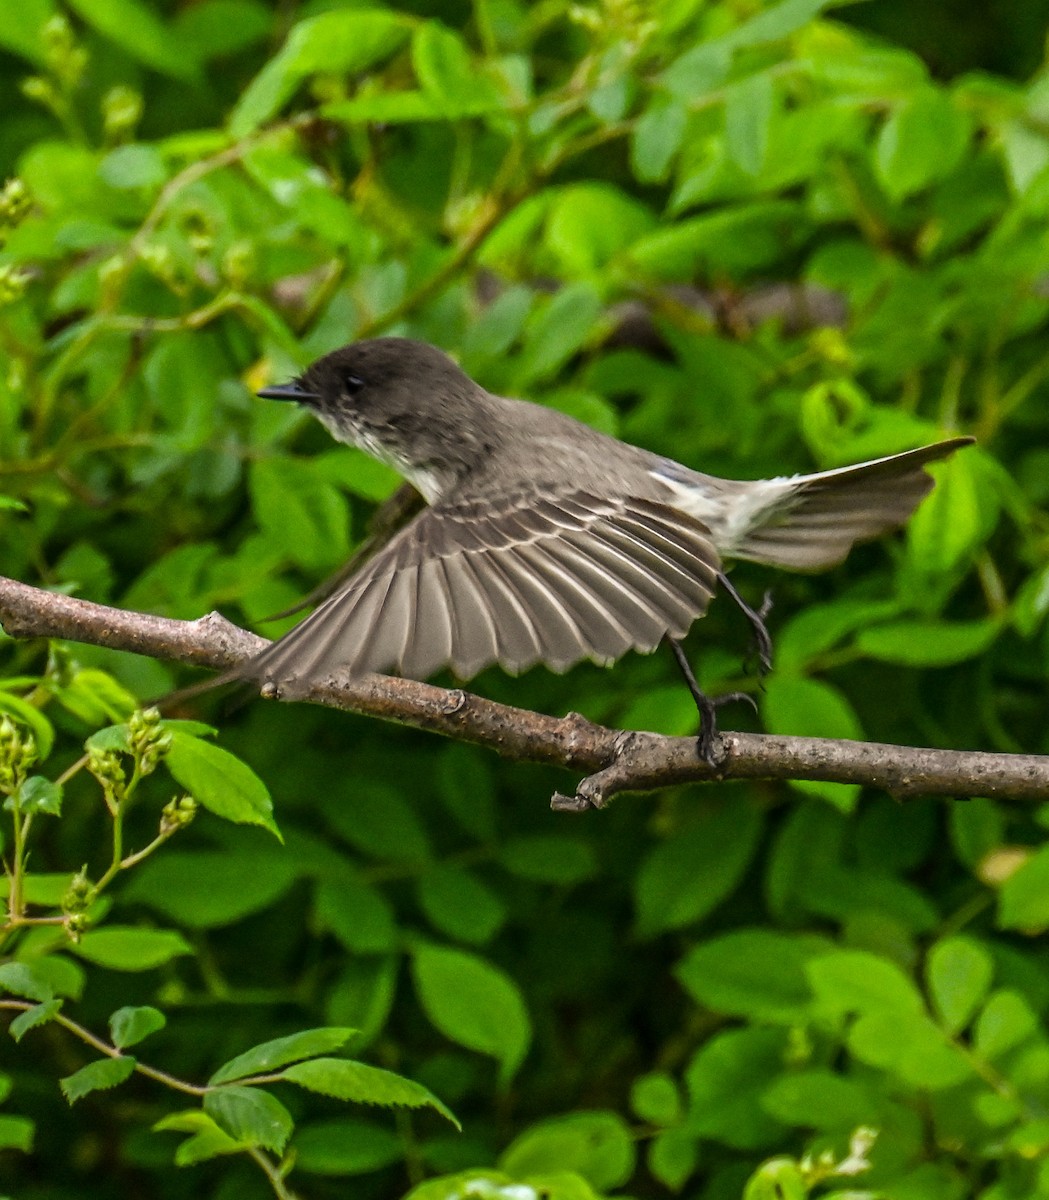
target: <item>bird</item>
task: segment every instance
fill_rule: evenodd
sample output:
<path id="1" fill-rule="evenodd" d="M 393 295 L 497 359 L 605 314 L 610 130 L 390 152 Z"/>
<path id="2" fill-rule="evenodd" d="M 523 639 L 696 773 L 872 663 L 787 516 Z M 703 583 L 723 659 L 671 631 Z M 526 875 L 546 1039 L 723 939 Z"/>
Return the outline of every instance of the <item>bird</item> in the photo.
<path id="1" fill-rule="evenodd" d="M 320 357 L 291 382 L 258 391 L 261 398 L 297 403 L 316 417 L 335 439 L 365 451 L 398 471 L 424 500 L 422 509 L 336 585 L 310 615 L 238 669 L 240 676 L 290 699 L 335 674 L 393 673 L 423 681 L 445 667 L 464 682 L 495 663 L 514 675 L 541 663 L 559 673 L 586 659 L 608 667 L 630 650 L 651 653 L 665 638 L 676 648 L 722 587 L 741 605 L 755 627 L 766 663 L 771 649 L 760 613 L 745 604 L 725 575 L 724 563 L 738 559 L 808 572 L 840 564 L 855 543 L 877 537 L 904 523 L 934 484 L 925 467 L 974 442 L 963 435 L 872 461 L 821 472 L 750 481 L 721 479 L 609 436 L 553 409 L 488 392 L 437 346 L 399 336 L 356 341 Z M 704 736 L 703 757 L 713 754 L 714 705 L 703 696 Z"/>

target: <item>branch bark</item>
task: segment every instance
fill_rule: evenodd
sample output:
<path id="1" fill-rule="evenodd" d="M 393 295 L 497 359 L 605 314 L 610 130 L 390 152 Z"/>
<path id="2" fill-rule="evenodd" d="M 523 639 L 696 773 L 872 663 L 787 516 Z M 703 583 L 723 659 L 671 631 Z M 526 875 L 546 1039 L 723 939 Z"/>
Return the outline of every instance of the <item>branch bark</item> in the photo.
<path id="1" fill-rule="evenodd" d="M 697 757 L 695 738 L 606 729 L 573 712 L 562 719 L 495 703 L 460 689 L 443 689 L 411 680 L 369 674 L 358 679 L 335 678 L 312 687 L 297 699 L 397 722 L 487 747 L 510 759 L 546 763 L 588 773 L 571 796 L 556 792 L 551 803 L 562 812 L 604 807 L 616 793 L 652 790 L 675 784 L 739 779 L 843 782 L 881 788 L 900 798 L 924 795 L 959 797 L 981 796 L 1033 801 L 1049 800 L 1049 757 L 943 750 L 841 740 L 723 732 L 717 765 L 712 768 Z M 223 671 L 245 662 L 267 642 L 213 613 L 189 622 L 122 610 L 46 591 L 0 577 L 0 622 L 10 636 L 62 638 Z"/>

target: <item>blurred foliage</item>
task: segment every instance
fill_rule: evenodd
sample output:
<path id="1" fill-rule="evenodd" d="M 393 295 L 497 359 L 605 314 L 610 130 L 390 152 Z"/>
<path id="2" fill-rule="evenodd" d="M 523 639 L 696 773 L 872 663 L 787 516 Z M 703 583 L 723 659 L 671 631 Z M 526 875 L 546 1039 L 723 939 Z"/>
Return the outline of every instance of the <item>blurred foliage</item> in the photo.
<path id="1" fill-rule="evenodd" d="M 0 204 L 0 571 L 102 602 L 190 619 L 217 607 L 239 622 L 259 624 L 341 564 L 395 478 L 288 407 L 256 402 L 251 392 L 355 336 L 408 333 L 443 345 L 489 388 L 535 398 L 711 473 L 748 478 L 838 465 L 969 430 L 981 443 L 938 469 L 939 486 L 902 536 L 858 551 L 832 575 L 810 578 L 739 568 L 733 579 L 751 597 L 774 583 L 777 665 L 759 701 L 767 730 L 1049 753 L 1045 691 L 1049 652 L 1049 71 L 1021 83 L 980 73 L 938 84 L 918 56 L 842 24 L 822 0 L 538 3 L 497 0 L 410 9 L 325 2 L 18 0 L 1 21 Z M 0 981 L 16 1020 L 2 1050 L 1 1167 L 12 1195 L 32 1197 L 369 1197 L 687 1195 L 709 1200 L 882 1195 L 898 1200 L 1024 1200 L 1049 1195 L 1048 853 L 1044 813 L 979 797 L 945 806 L 814 783 L 673 789 L 578 821 L 547 811 L 560 775 L 339 713 L 258 703 L 224 716 L 218 746 L 202 724 L 160 727 L 131 709 L 178 680 L 168 666 L 90 647 L 4 642 L 0 750 L 9 892 Z M 483 675 L 475 690 L 517 705 L 678 734 L 694 729 L 695 710 L 669 659 L 658 655 L 568 674 Z M 747 629 L 723 602 L 695 630 L 689 646 L 708 691 L 757 687 L 742 670 Z M 212 1079 L 203 1107 L 186 1108 L 177 1088 Z M 123 1051 L 148 1035 L 146 1079 Z"/>

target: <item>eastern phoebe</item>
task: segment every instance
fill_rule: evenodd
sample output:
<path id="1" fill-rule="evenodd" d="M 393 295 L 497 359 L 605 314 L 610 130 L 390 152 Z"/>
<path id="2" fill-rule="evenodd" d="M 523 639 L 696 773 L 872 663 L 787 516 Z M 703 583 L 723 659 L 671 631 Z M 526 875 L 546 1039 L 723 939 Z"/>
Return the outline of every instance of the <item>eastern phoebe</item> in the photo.
<path id="1" fill-rule="evenodd" d="M 390 672 L 422 680 L 446 666 L 464 680 L 496 662 L 514 674 L 541 662 L 560 673 L 584 658 L 608 665 L 631 649 L 651 653 L 663 638 L 681 639 L 703 614 L 723 577 L 722 559 L 743 559 L 803 570 L 825 569 L 841 561 L 855 542 L 877 536 L 905 521 L 934 483 L 923 467 L 974 441 L 964 436 L 860 465 L 813 474 L 747 482 L 718 479 L 603 434 L 557 411 L 490 393 L 469 378 L 446 354 L 423 342 L 391 337 L 353 343 L 314 362 L 294 383 L 260 390 L 259 396 L 307 406 L 337 440 L 359 447 L 397 469 L 425 499 L 428 505 L 334 591 L 313 613 L 237 673 L 278 687 L 287 694 L 340 670 Z"/>

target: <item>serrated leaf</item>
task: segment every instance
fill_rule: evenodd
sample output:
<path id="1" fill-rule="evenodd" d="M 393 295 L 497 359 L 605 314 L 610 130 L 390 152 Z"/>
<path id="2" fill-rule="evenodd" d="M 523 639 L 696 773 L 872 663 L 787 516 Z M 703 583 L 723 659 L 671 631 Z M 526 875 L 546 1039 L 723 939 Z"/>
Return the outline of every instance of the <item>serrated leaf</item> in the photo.
<path id="1" fill-rule="evenodd" d="M 93 1091 L 110 1089 L 126 1081 L 134 1071 L 136 1059 L 129 1056 L 122 1056 L 118 1058 L 106 1058 L 90 1063 L 73 1074 L 60 1080 L 61 1089 L 70 1105 Z"/>
<path id="2" fill-rule="evenodd" d="M 272 817 L 272 800 L 264 783 L 244 762 L 224 749 L 179 730 L 173 730 L 171 745 L 164 762 L 172 775 L 200 804 L 222 818 L 236 823 L 260 825 L 282 840 L 281 835 Z"/>
<path id="3" fill-rule="evenodd" d="M 63 793 L 61 785 L 43 776 L 32 775 L 25 780 L 18 790 L 18 800 L 23 814 L 39 813 L 58 816 L 61 812 Z"/>
<path id="4" fill-rule="evenodd" d="M 113 1044 L 119 1049 L 124 1049 L 141 1041 L 151 1034 L 160 1030 L 166 1025 L 166 1018 L 162 1012 L 150 1006 L 126 1006 L 115 1011 L 110 1017 L 109 1026 Z"/>
<path id="5" fill-rule="evenodd" d="M 154 1124 L 154 1131 L 168 1131 L 187 1132 L 192 1135 L 176 1149 L 174 1160 L 177 1166 L 188 1166 L 225 1154 L 237 1153 L 244 1149 L 244 1143 L 233 1138 L 222 1129 L 217 1124 L 208 1114 L 199 1109 L 192 1109 L 169 1115 Z"/>
<path id="6" fill-rule="evenodd" d="M 13 1039 L 17 1042 L 30 1030 L 47 1023 L 58 1013 L 62 1004 L 61 1000 L 51 999 L 23 1011 L 10 1022 L 9 1031 Z"/>
<path id="7" fill-rule="evenodd" d="M 192 953 L 192 949 L 182 936 L 175 931 L 130 927 L 110 926 L 106 928 L 86 931 L 72 948 L 77 955 L 99 966 L 125 971 L 143 971 L 153 969 L 168 962 L 174 957 Z"/>
<path id="8" fill-rule="evenodd" d="M 0 965 L 0 988 L 17 996 L 36 1001 L 47 1001 L 53 997 L 53 990 L 49 982 L 37 972 L 31 964 L 18 961 L 10 961 Z"/>
<path id="9" fill-rule="evenodd" d="M 31 1118 L 7 1114 L 0 1114 L 0 1149 L 6 1149 L 19 1150 L 26 1153 L 31 1152 L 35 1130 L 35 1123 Z"/>
<path id="10" fill-rule="evenodd" d="M 293 1119 L 284 1106 L 271 1094 L 258 1088 L 241 1086 L 222 1086 L 204 1096 L 204 1108 L 222 1130 L 236 1141 L 270 1150 L 278 1154 L 282 1153 L 294 1126 Z"/>
<path id="11" fill-rule="evenodd" d="M 114 751 L 126 753 L 131 753 L 131 749 L 129 737 L 129 727 L 125 722 L 105 727 L 96 731 L 85 740 L 85 748 L 91 751 Z"/>
<path id="12" fill-rule="evenodd" d="M 495 1058 L 500 1064 L 500 1079 L 504 1084 L 515 1074 L 530 1044 L 532 1033 L 528 1013 L 516 983 L 500 969 L 485 960 L 464 951 L 422 944 L 413 952 L 412 971 L 417 993 L 428 1018 L 440 1032 L 463 1046 Z"/>
<path id="13" fill-rule="evenodd" d="M 319 1027 L 262 1043 L 228 1061 L 217 1069 L 208 1081 L 210 1087 L 256 1074 L 269 1073 L 277 1068 L 298 1060 L 325 1054 L 342 1047 L 358 1031 L 347 1027 Z"/>
<path id="14" fill-rule="evenodd" d="M 315 1058 L 290 1066 L 280 1073 L 281 1077 L 315 1092 L 341 1100 L 375 1105 L 418 1108 L 429 1107 L 438 1112 L 459 1129 L 460 1125 L 453 1113 L 436 1097 L 422 1085 L 389 1071 L 351 1060 L 331 1058 Z"/>

